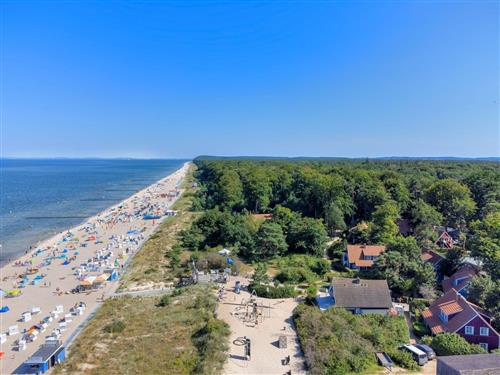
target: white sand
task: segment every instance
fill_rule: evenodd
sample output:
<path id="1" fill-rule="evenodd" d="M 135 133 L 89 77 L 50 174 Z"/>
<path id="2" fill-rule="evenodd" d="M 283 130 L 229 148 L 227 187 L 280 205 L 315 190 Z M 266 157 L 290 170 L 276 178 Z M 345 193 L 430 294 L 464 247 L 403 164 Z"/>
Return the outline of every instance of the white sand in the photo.
<path id="1" fill-rule="evenodd" d="M 19 275 L 24 274 L 28 267 L 15 265 L 16 261 L 23 262 L 32 260 L 32 267 L 38 268 L 38 273 L 28 276 L 30 282 L 21 290 L 23 295 L 13 298 L 1 297 L 0 305 L 9 307 L 10 311 L 0 314 L 0 333 L 6 333 L 11 325 L 18 325 L 20 334 L 8 336 L 6 342 L 1 345 L 1 351 L 5 353 L 0 362 L 0 374 L 12 373 L 28 358 L 32 355 L 59 324 L 64 315 L 69 313 L 69 309 L 77 303 L 83 302 L 87 305 L 82 315 L 72 317 L 60 339 L 64 342 L 74 333 L 79 325 L 102 303 L 102 299 L 115 291 L 120 281 L 105 281 L 101 288 L 88 292 L 72 294 L 68 292 L 80 284 L 76 269 L 83 263 L 96 256 L 96 252 L 102 251 L 103 257 L 112 251 L 107 261 L 101 260 L 101 267 L 93 271 L 87 270 L 80 277 L 100 275 L 107 266 L 115 266 L 115 261 L 118 263 L 116 269 L 121 272 L 122 265 L 139 250 L 140 246 L 154 231 L 166 216 L 162 216 L 160 220 L 143 220 L 144 213 L 155 210 L 162 212 L 171 206 L 178 197 L 167 196 L 170 190 L 180 191 L 179 186 L 189 167 L 189 162 L 169 176 L 142 190 L 118 204 L 87 220 L 85 224 L 69 229 L 73 236 L 71 241 L 62 241 L 67 234 L 67 230 L 38 245 L 36 249 L 45 250 L 36 256 L 34 251 L 2 267 L 0 271 L 0 288 L 4 291 L 15 289 L 17 284 L 22 280 Z M 36 340 L 27 344 L 26 350 L 18 351 L 15 342 L 23 336 L 23 331 L 37 324 L 54 310 L 57 305 L 63 305 L 64 313 L 50 323 L 44 332 L 40 332 Z M 50 265 L 41 265 L 51 255 L 56 247 L 55 256 L 63 255 L 63 249 L 69 249 L 64 254 L 73 259 L 69 264 L 63 266 L 64 259 L 53 259 Z M 30 322 L 20 322 L 22 312 L 31 310 L 35 306 L 41 308 L 41 312 L 33 316 Z M 31 285 L 32 280 L 38 275 L 45 275 L 37 285 Z M 131 230 L 137 230 L 137 234 L 126 234 Z M 93 234 L 97 240 L 87 240 Z"/>
<path id="2" fill-rule="evenodd" d="M 238 306 L 242 301 L 247 301 L 250 297 L 250 293 L 242 290 L 239 295 L 234 292 L 234 284 L 237 279 L 244 285 L 248 284 L 248 279 L 237 277 L 232 277 L 226 286 L 226 290 L 218 308 L 218 317 L 228 323 L 231 329 L 229 345 L 229 357 L 223 372 L 227 374 L 283 374 L 291 370 L 292 374 L 305 374 L 303 367 L 303 357 L 296 332 L 292 320 L 292 312 L 298 303 L 293 299 L 273 299 L 257 298 L 258 305 L 271 307 L 270 309 L 262 308 L 262 316 L 257 325 L 247 324 L 235 315 L 235 312 L 244 313 L 245 309 Z M 251 339 L 251 360 L 244 359 L 244 347 L 235 345 L 232 341 L 243 336 Z M 282 335 L 287 336 L 287 349 L 277 347 L 277 342 Z M 281 361 L 290 355 L 290 361 L 289 365 L 283 365 Z"/>

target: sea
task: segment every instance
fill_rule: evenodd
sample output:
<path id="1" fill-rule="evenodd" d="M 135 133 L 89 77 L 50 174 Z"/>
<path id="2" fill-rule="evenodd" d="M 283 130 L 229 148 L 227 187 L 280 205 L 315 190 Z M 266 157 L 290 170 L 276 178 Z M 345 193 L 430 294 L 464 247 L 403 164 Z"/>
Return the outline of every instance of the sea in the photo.
<path id="1" fill-rule="evenodd" d="M 89 159 L 0 159 L 0 263 L 16 258 L 33 246 L 57 233 L 83 223 L 88 218 L 123 200 L 136 192 L 179 169 L 188 160 Z"/>

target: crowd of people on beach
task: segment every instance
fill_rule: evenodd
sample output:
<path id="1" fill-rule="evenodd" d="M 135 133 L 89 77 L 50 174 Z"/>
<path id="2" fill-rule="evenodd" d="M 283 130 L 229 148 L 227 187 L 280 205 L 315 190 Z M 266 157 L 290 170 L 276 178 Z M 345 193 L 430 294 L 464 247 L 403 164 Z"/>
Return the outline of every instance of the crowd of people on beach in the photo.
<path id="1" fill-rule="evenodd" d="M 90 296 L 96 291 L 101 290 L 101 297 L 93 300 L 101 302 L 115 284 L 109 284 L 118 279 L 124 268 L 163 217 L 171 215 L 170 204 L 180 194 L 179 185 L 184 173 L 178 173 L 174 179 L 167 178 L 151 186 L 75 228 L 62 232 L 37 246 L 30 248 L 25 255 L 4 267 L 0 292 L 4 304 L 1 308 L 2 318 L 7 317 L 13 310 L 22 311 L 20 319 L 8 319 L 9 330 L 0 333 L 0 339 L 2 346 L 10 344 L 14 352 L 24 351 L 29 343 L 37 340 L 40 334 L 46 331 L 54 320 L 58 324 L 47 337 L 45 341 L 58 340 L 76 316 L 82 315 Z M 54 301 L 53 309 L 34 324 L 30 322 L 41 312 L 43 295 L 58 298 L 61 302 Z M 63 301 L 74 301 L 82 292 L 82 299 L 64 313 Z M 17 335 L 17 339 L 7 344 L 9 337 Z M 24 328 L 19 328 L 20 324 L 13 322 L 28 323 Z M 26 294 L 30 296 L 28 300 L 21 298 Z M 74 295 L 68 299 L 61 298 L 66 295 Z M 150 220 L 149 215 L 154 215 L 155 220 Z M 169 190 L 173 184 L 175 189 Z M 2 347 L 1 352 L 6 352 Z"/>

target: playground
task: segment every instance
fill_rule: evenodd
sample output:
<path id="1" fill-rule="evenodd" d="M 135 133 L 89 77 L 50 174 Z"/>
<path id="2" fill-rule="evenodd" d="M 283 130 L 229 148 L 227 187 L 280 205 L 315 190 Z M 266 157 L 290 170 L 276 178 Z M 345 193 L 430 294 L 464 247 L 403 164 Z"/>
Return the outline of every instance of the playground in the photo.
<path id="1" fill-rule="evenodd" d="M 261 298 L 246 289 L 250 280 L 240 277 L 231 277 L 231 279 L 224 287 L 219 290 L 219 298 L 218 317 L 228 323 L 231 329 L 229 356 L 224 369 L 225 374 L 254 374 L 258 373 L 271 374 L 305 374 L 303 367 L 303 359 L 295 329 L 293 325 L 292 312 L 298 303 L 293 299 L 271 299 Z"/>

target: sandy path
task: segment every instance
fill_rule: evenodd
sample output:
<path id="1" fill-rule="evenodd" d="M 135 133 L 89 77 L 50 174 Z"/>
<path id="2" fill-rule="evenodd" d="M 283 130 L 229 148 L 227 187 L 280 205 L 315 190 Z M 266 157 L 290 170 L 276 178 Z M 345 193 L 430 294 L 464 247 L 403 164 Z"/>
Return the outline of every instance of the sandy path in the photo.
<path id="1" fill-rule="evenodd" d="M 114 206 L 87 220 L 90 225 L 80 225 L 69 230 L 74 234 L 72 241 L 63 241 L 66 231 L 55 236 L 40 244 L 37 249 L 45 250 L 38 254 L 34 251 L 19 258 L 21 262 L 32 260 L 32 266 L 38 268 L 38 273 L 28 276 L 29 282 L 22 290 L 22 295 L 14 298 L 0 297 L 0 305 L 9 307 L 10 311 L 0 314 L 0 333 L 7 333 L 9 326 L 18 325 L 20 333 L 12 336 L 7 336 L 5 342 L 1 344 L 1 351 L 5 353 L 0 362 L 0 374 L 15 373 L 19 366 L 36 351 L 53 329 L 58 328 L 58 320 L 64 317 L 72 306 L 82 301 L 87 305 L 82 315 L 72 317 L 60 339 L 65 342 L 78 327 L 102 301 L 102 297 L 112 294 L 118 286 L 118 281 L 107 281 L 99 289 L 89 292 L 73 294 L 67 293 L 80 283 L 76 270 L 81 264 L 94 257 L 99 250 L 106 255 L 112 252 L 104 262 L 109 266 L 114 266 L 120 271 L 123 264 L 137 252 L 142 244 L 162 222 L 165 216 L 158 220 L 142 220 L 145 210 L 154 208 L 160 211 L 167 210 L 179 196 L 167 196 L 170 191 L 177 190 L 189 167 L 188 162 L 178 170 L 167 177 L 149 186 Z M 18 351 L 15 342 L 23 336 L 22 332 L 36 324 L 43 318 L 50 315 L 57 305 L 63 305 L 64 313 L 50 323 L 44 332 L 40 333 L 35 341 L 27 343 L 26 351 Z M 19 275 L 24 273 L 28 267 L 15 265 L 15 261 L 0 268 L 0 288 L 4 291 L 12 290 L 21 279 Z M 68 248 L 64 255 L 75 259 L 63 266 L 64 259 L 53 259 L 50 265 L 42 265 L 50 256 L 56 246 L 56 256 L 63 255 L 63 249 Z M 31 310 L 34 306 L 39 307 L 41 312 L 33 316 L 30 322 L 20 322 L 22 312 Z M 83 276 L 98 276 L 106 266 L 94 271 L 85 271 Z M 31 284 L 36 275 L 45 275 L 36 286 Z M 88 241 L 89 233 L 97 239 Z M 126 234 L 130 231 L 137 231 L 132 234 Z M 71 249 L 69 243 L 74 243 Z"/>

